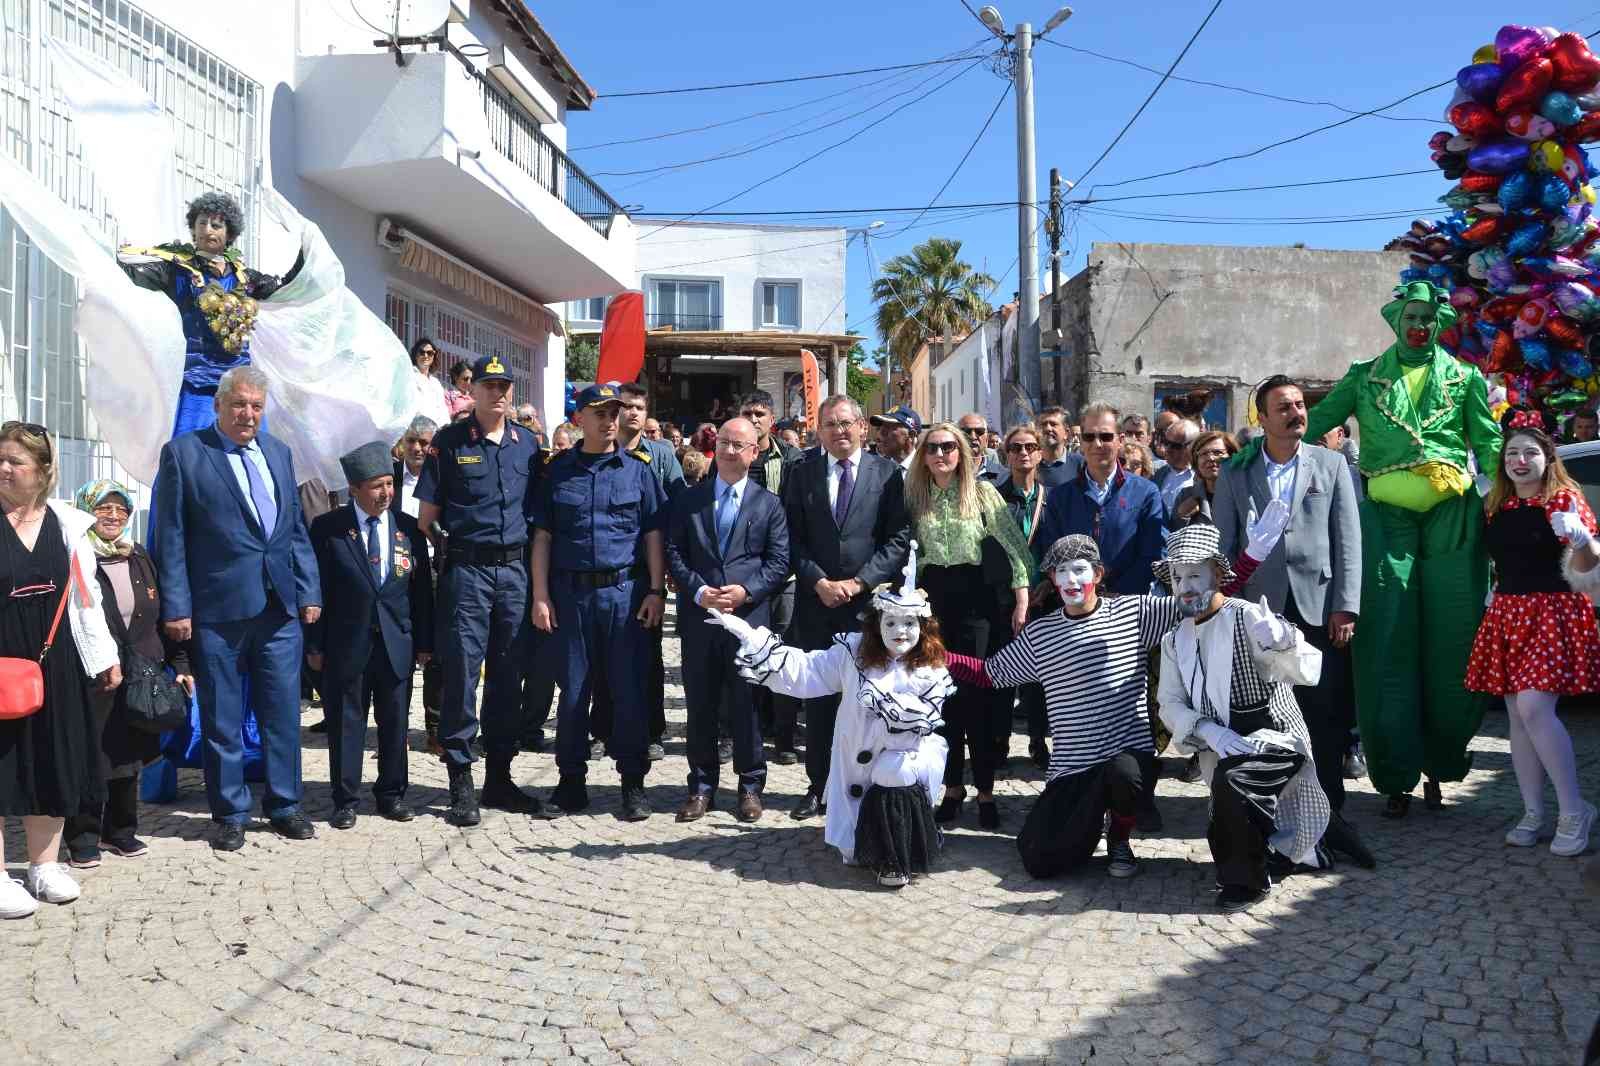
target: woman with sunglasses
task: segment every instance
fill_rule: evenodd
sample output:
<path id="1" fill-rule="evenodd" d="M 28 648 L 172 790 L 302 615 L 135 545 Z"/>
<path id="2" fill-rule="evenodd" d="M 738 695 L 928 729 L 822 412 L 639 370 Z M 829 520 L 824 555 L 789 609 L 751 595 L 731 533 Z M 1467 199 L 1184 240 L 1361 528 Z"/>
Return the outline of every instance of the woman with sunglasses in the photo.
<path id="1" fill-rule="evenodd" d="M 1013 427 L 1006 435 L 1000 448 L 1008 470 L 1008 476 L 997 485 L 997 490 L 1028 545 L 1032 548 L 1048 490 L 1038 476 L 1043 446 L 1038 429 L 1030 422 Z M 1042 688 L 1034 683 L 1016 690 L 1026 714 L 1029 733 L 1029 758 L 1037 768 L 1043 770 L 1049 767 L 1050 753 L 1047 741 L 1048 726 Z"/>
<path id="2" fill-rule="evenodd" d="M 76 814 L 103 794 L 98 780 L 91 684 L 108 694 L 121 684 L 120 658 L 104 614 L 99 584 L 94 580 L 96 558 L 87 535 L 94 519 L 69 505 L 47 500 L 57 475 L 55 453 L 45 427 L 30 423 L 7 422 L 0 426 L 0 549 L 0 657 L 39 661 L 47 642 L 51 647 L 42 660 L 43 704 L 30 715 L 0 721 L 0 818 L 21 817 L 30 867 L 22 884 L 0 874 L 0 918 L 23 918 L 36 911 L 38 901 L 65 904 L 79 897 L 80 887 L 58 860 L 65 817 Z M 62 619 L 51 644 L 51 630 L 59 614 Z"/>
<path id="3" fill-rule="evenodd" d="M 927 595 L 948 649 L 975 656 L 991 655 L 1026 624 L 1032 560 L 1027 542 L 995 487 L 976 478 L 977 460 L 957 426 L 944 421 L 926 430 L 914 455 L 904 496 L 915 540 L 920 544 L 922 566 L 919 581 Z M 935 816 L 943 825 L 955 821 L 964 802 L 965 747 L 970 749 L 981 828 L 998 829 L 999 817 L 993 794 L 998 716 L 1010 714 L 1010 694 L 964 690 L 945 704 L 945 735 L 951 749 L 944 773 L 944 795 Z"/>
<path id="4" fill-rule="evenodd" d="M 437 373 L 439 362 L 439 350 L 430 337 L 421 337 L 412 346 L 410 353 L 411 363 L 415 372 L 416 404 L 416 413 L 424 415 L 440 425 L 448 424 L 451 414 L 443 384 Z"/>

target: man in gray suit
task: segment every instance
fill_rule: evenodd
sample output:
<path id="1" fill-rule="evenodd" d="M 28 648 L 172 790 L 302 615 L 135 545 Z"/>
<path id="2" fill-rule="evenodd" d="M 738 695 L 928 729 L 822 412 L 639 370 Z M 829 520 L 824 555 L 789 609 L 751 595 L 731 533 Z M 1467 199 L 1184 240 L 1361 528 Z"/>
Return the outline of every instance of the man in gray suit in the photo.
<path id="1" fill-rule="evenodd" d="M 1355 486 L 1342 454 L 1302 443 L 1308 419 L 1302 389 L 1290 378 L 1276 374 L 1257 388 L 1255 402 L 1265 434 L 1262 452 L 1243 465 L 1223 465 L 1211 507 L 1224 551 L 1233 559 L 1243 550 L 1249 526 L 1275 497 L 1290 506 L 1290 523 L 1278 547 L 1253 571 L 1240 597 L 1253 600 L 1264 596 L 1272 608 L 1298 627 L 1324 657 L 1320 684 L 1294 688 L 1309 731 L 1318 778 L 1335 814 L 1324 843 L 1368 866 L 1372 859 L 1351 827 L 1339 815 L 1344 800 L 1343 761 L 1347 739 L 1354 722 L 1353 690 L 1348 647 L 1359 615 L 1362 571 L 1360 527 Z"/>

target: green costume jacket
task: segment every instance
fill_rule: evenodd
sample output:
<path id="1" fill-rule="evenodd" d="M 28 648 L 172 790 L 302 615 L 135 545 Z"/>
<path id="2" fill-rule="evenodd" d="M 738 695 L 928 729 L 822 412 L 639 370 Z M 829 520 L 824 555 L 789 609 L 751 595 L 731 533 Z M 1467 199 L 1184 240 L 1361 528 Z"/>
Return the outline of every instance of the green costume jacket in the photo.
<path id="1" fill-rule="evenodd" d="M 1373 360 L 1353 364 L 1341 381 L 1308 415 L 1307 439 L 1316 440 L 1355 414 L 1360 427 L 1360 469 L 1367 478 L 1432 462 L 1446 463 L 1465 473 L 1469 448 L 1476 455 L 1479 471 L 1492 476 L 1500 464 L 1501 433 L 1487 406 L 1487 383 L 1477 368 L 1436 347 L 1419 403 L 1415 408 L 1402 377 L 1403 369 L 1395 345 Z"/>

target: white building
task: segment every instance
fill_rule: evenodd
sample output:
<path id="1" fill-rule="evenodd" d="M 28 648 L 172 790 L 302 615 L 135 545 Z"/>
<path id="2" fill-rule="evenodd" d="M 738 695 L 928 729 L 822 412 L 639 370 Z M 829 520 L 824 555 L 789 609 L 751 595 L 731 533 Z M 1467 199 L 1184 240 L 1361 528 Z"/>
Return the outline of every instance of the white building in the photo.
<path id="1" fill-rule="evenodd" d="M 408 48 L 403 67 L 355 13 L 383 7 L 382 1 L 271 0 L 223 7 L 165 0 L 6 0 L 0 57 L 0 104 L 8 118 L 5 150 L 104 228 L 108 254 L 117 242 L 186 238 L 181 217 L 163 234 L 117 234 L 72 135 L 70 116 L 54 87 L 42 40 L 47 34 L 91 50 L 142 84 L 174 122 L 182 194 L 218 189 L 238 197 L 247 217 L 242 249 L 249 265 L 277 274 L 291 265 L 295 250 L 281 231 L 263 231 L 259 202 L 264 188 L 274 188 L 322 228 L 345 265 L 348 286 L 407 342 L 430 335 L 451 361 L 498 353 L 512 366 L 519 394 L 559 417 L 565 360 L 559 309 L 570 298 L 618 292 L 634 283 L 634 226 L 615 202 L 564 156 L 568 112 L 587 110 L 596 96 L 521 0 L 453 0 L 444 33 L 449 47 Z M 44 422 L 62 437 L 64 490 L 115 469 L 82 398 L 83 356 L 72 333 L 73 286 L 0 213 L 0 417 Z"/>
<path id="2" fill-rule="evenodd" d="M 633 286 L 644 293 L 648 330 L 843 334 L 846 320 L 845 299 L 847 230 L 837 227 L 736 224 L 698 221 L 673 224 L 670 219 L 637 218 L 637 277 Z M 800 370 L 796 358 L 706 353 L 673 356 L 667 388 L 671 400 L 659 395 L 654 406 L 662 416 L 701 419 L 714 397 L 730 403 L 752 388 L 766 389 L 780 402 L 782 417 L 797 417 L 801 412 L 792 409 Z M 600 330 L 606 302 L 602 296 L 567 304 L 568 327 L 575 333 Z"/>

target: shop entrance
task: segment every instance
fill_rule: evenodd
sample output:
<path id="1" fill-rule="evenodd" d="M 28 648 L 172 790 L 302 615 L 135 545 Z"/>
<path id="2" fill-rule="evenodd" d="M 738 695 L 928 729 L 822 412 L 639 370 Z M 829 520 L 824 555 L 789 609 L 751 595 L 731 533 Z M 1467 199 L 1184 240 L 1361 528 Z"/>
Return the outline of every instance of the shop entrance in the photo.
<path id="1" fill-rule="evenodd" d="M 674 422 L 688 435 L 702 423 L 718 423 L 737 413 L 738 398 L 754 388 L 755 366 L 753 359 L 699 358 L 689 356 L 669 358 L 651 357 L 657 364 L 653 379 L 652 413 L 657 419 Z"/>

